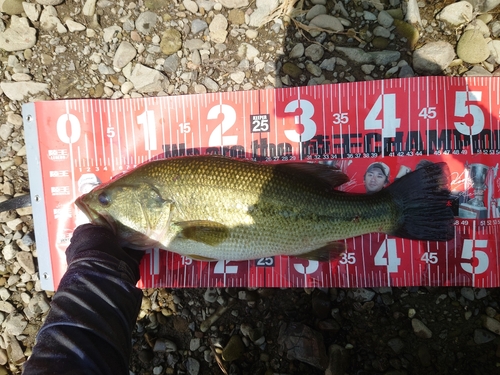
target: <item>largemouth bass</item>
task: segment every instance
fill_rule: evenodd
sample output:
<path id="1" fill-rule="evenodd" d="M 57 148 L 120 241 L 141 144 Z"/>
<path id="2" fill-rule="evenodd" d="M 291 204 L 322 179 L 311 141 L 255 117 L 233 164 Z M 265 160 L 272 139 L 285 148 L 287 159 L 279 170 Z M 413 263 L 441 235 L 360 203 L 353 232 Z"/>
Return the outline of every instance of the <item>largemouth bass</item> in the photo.
<path id="1" fill-rule="evenodd" d="M 191 156 L 149 162 L 105 184 L 78 198 L 75 203 L 87 216 L 92 223 L 110 227 L 122 241 L 122 245 L 137 249 L 160 247 L 195 259 L 208 260 L 244 260 L 282 255 L 287 255 L 322 260 L 329 259 L 344 250 L 345 245 L 340 240 L 368 233 L 379 232 L 410 239 L 444 241 L 453 237 L 453 211 L 448 207 L 447 168 L 445 163 L 433 164 L 410 173 L 379 192 L 370 195 L 339 192 L 334 188 L 348 181 L 348 177 L 336 168 L 320 164 L 301 163 L 265 164 L 213 156 Z"/>

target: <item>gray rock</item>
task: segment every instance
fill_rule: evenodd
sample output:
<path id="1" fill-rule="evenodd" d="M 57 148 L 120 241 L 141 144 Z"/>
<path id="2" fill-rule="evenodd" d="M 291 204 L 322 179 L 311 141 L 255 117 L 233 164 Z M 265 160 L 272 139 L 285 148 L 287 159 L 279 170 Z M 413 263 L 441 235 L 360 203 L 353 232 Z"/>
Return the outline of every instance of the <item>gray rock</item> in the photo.
<path id="1" fill-rule="evenodd" d="M 388 341 L 388 346 L 397 354 L 399 354 L 403 348 L 404 346 L 404 342 L 398 337 L 394 338 L 393 338 Z"/>
<path id="2" fill-rule="evenodd" d="M 472 64 L 479 63 L 487 59 L 490 54 L 490 50 L 483 35 L 479 31 L 475 30 L 468 30 L 463 33 L 459 40 L 457 44 L 457 56 L 464 61 Z"/>
<path id="3" fill-rule="evenodd" d="M 184 47 L 192 51 L 193 50 L 200 49 L 202 48 L 204 44 L 203 40 L 199 39 L 189 39 L 184 42 Z"/>
<path id="4" fill-rule="evenodd" d="M 24 362 L 25 362 L 25 357 L 24 352 L 16 338 L 13 336 L 5 334 L 4 339 L 7 346 L 6 348 L 8 356 L 11 362 L 18 365 Z"/>
<path id="5" fill-rule="evenodd" d="M 12 124 L 6 123 L 7 124 L 2 124 L 0 127 L 0 138 L 6 141 L 8 140 L 13 131 L 13 127 Z M 8 246 L 7 244 L 6 246 Z M 5 254 L 4 255 L 5 257 Z"/>
<path id="6" fill-rule="evenodd" d="M 320 68 L 328 71 L 332 71 L 335 69 L 336 63 L 336 57 L 331 57 L 333 58 L 325 59 L 323 60 L 320 65 Z"/>
<path id="7" fill-rule="evenodd" d="M 95 14 L 96 6 L 96 0 L 86 0 L 84 5 L 82 9 L 82 14 L 85 16 L 90 17 L 94 15 Z"/>
<path id="8" fill-rule="evenodd" d="M 259 27 L 264 24 L 264 23 L 271 14 L 279 5 L 279 0 L 257 0 L 256 3 L 257 7 L 254 12 L 250 15 L 249 26 L 255 27 Z"/>
<path id="9" fill-rule="evenodd" d="M 327 14 L 327 10 L 325 6 L 320 4 L 316 4 L 318 5 L 314 5 L 307 13 L 306 16 L 306 20 L 311 20 L 315 17 L 322 14 Z"/>
<path id="10" fill-rule="evenodd" d="M 303 56 L 305 51 L 304 45 L 301 43 L 297 43 L 292 49 L 289 54 L 289 58 L 293 59 L 294 58 L 299 58 Z"/>
<path id="11" fill-rule="evenodd" d="M 456 26 L 466 23 L 473 19 L 473 6 L 469 2 L 465 1 L 460 1 L 446 6 L 436 15 L 436 19 L 447 23 L 451 25 Z"/>
<path id="12" fill-rule="evenodd" d="M 496 335 L 500 335 L 500 322 L 497 320 L 488 316 L 483 316 L 483 327 L 496 334 Z"/>
<path id="13" fill-rule="evenodd" d="M 200 338 L 192 338 L 190 341 L 190 351 L 195 351 L 199 349 L 201 345 L 201 341 Z"/>
<path id="14" fill-rule="evenodd" d="M 28 49 L 34 46 L 36 42 L 36 29 L 29 26 L 28 19 L 23 17 L 12 15 L 11 18 L 11 24 L 9 28 L 0 33 L 0 49 L 7 51 L 16 51 Z"/>
<path id="15" fill-rule="evenodd" d="M 310 58 L 313 62 L 319 61 L 323 56 L 324 55 L 324 51 L 323 47 L 317 44 L 312 44 L 306 48 L 305 51 L 305 56 Z"/>
<path id="16" fill-rule="evenodd" d="M 0 301 L 0 312 L 4 312 L 9 314 L 16 310 L 15 309 L 13 305 L 10 302 L 6 301 Z"/>
<path id="17" fill-rule="evenodd" d="M 205 77 L 203 84 L 207 89 L 214 92 L 218 91 L 219 87 L 219 86 L 214 80 L 209 77 Z"/>
<path id="18" fill-rule="evenodd" d="M 245 58 L 251 62 L 253 62 L 255 58 L 260 54 L 259 50 L 250 44 L 248 43 L 242 43 L 238 49 L 238 56 L 241 58 Z"/>
<path id="19" fill-rule="evenodd" d="M 0 83 L 0 87 L 8 98 L 12 100 L 16 100 L 21 101 L 26 97 L 31 95 L 35 95 L 39 93 L 44 91 L 48 93 L 48 84 L 31 81 L 11 82 L 5 81 Z"/>
<path id="20" fill-rule="evenodd" d="M 108 43 L 112 41 L 112 40 L 116 35 L 117 34 L 122 31 L 122 28 L 118 26 L 114 25 L 108 27 L 103 30 L 103 37 L 104 41 Z"/>
<path id="21" fill-rule="evenodd" d="M 487 343 L 492 341 L 496 339 L 496 338 L 495 334 L 483 329 L 475 329 L 474 332 L 474 342 L 479 345 Z"/>
<path id="22" fill-rule="evenodd" d="M 208 25 L 206 21 L 200 19 L 196 19 L 192 21 L 191 26 L 191 32 L 195 35 L 203 31 L 208 28 Z"/>
<path id="23" fill-rule="evenodd" d="M 363 14 L 364 19 L 368 21 L 373 21 L 377 20 L 377 16 L 373 13 L 368 11 L 364 11 Z"/>
<path id="24" fill-rule="evenodd" d="M 155 343 L 153 349 L 154 352 L 173 352 L 177 351 L 177 346 L 173 341 L 166 339 L 160 338 L 155 341 Z"/>
<path id="25" fill-rule="evenodd" d="M 385 38 L 389 38 L 391 34 L 391 32 L 386 28 L 381 26 L 377 26 L 373 31 L 373 33 L 376 37 L 377 36 Z"/>
<path id="26" fill-rule="evenodd" d="M 498 40 L 492 40 L 487 44 L 490 52 L 490 56 L 494 59 L 497 64 L 500 64 L 500 41 Z"/>
<path id="27" fill-rule="evenodd" d="M 380 11 L 377 17 L 378 22 L 382 27 L 387 28 L 391 27 L 394 21 L 393 17 L 387 12 L 388 11 L 383 10 L 381 11 Z"/>
<path id="28" fill-rule="evenodd" d="M 366 52 L 360 48 L 350 47 L 343 47 L 339 46 L 335 48 L 335 50 L 343 54 L 349 59 L 359 64 L 368 64 L 373 62 L 371 56 Z"/>
<path id="29" fill-rule="evenodd" d="M 10 335 L 17 336 L 22 334 L 28 323 L 25 319 L 23 315 L 22 315 L 17 312 L 12 312 L 14 313 L 9 314 L 5 321 L 4 321 L 2 325 L 6 333 Z"/>
<path id="30" fill-rule="evenodd" d="M 209 303 L 214 303 L 217 299 L 218 295 L 217 290 L 216 288 L 207 288 L 204 294 L 204 300 Z"/>
<path id="31" fill-rule="evenodd" d="M 36 0 L 37 3 L 43 5 L 58 5 L 62 3 L 63 3 L 64 0 Z"/>
<path id="32" fill-rule="evenodd" d="M 488 38 L 490 35 L 490 31 L 486 23 L 479 19 L 475 19 L 467 25 L 464 31 L 471 30 L 476 30 L 480 32 L 483 36 L 483 37 Z"/>
<path id="33" fill-rule="evenodd" d="M 430 338 L 432 337 L 432 333 L 431 331 L 423 322 L 416 318 L 412 318 L 412 326 L 414 331 L 416 335 L 417 336 L 421 338 Z"/>
<path id="34" fill-rule="evenodd" d="M 23 8 L 26 15 L 32 22 L 37 22 L 40 15 L 41 9 L 40 5 L 34 4 L 32 3 L 22 2 Z"/>
<path id="35" fill-rule="evenodd" d="M 154 28 L 156 24 L 158 18 L 157 14 L 149 11 L 148 11 L 141 13 L 138 17 L 135 23 L 136 28 L 140 33 L 148 35 Z"/>
<path id="36" fill-rule="evenodd" d="M 56 29 L 57 29 L 58 25 L 62 25 L 60 19 L 59 21 L 58 15 L 56 9 L 52 6 L 46 6 L 41 13 L 40 20 L 40 26 L 43 30 L 50 31 Z"/>
<path id="37" fill-rule="evenodd" d="M 228 26 L 228 22 L 226 18 L 221 14 L 217 14 L 213 19 L 209 26 L 209 31 L 213 32 L 221 30 L 225 31 L 226 30 Z"/>
<path id="38" fill-rule="evenodd" d="M 398 51 L 394 51 L 387 50 L 383 51 L 378 51 L 370 52 L 368 53 L 371 59 L 371 61 L 377 65 L 387 65 L 400 59 L 401 55 L 402 54 Z"/>
<path id="39" fill-rule="evenodd" d="M 222 4 L 225 8 L 231 9 L 236 8 L 247 7 L 249 4 L 249 0 L 218 0 L 218 2 Z"/>
<path id="40" fill-rule="evenodd" d="M 199 9 L 198 10 L 198 6 L 196 2 L 192 0 L 183 0 L 183 4 L 186 9 L 187 10 L 192 13 L 197 13 Z"/>
<path id="41" fill-rule="evenodd" d="M 487 12 L 493 9 L 499 5 L 500 5 L 500 0 L 466 0 L 473 5 L 475 10 L 479 12 Z"/>
<path id="42" fill-rule="evenodd" d="M 398 75 L 399 78 L 405 78 L 414 77 L 415 75 L 415 74 L 411 66 L 409 65 L 405 65 L 401 67 L 401 68 Z"/>
<path id="43" fill-rule="evenodd" d="M 376 293 L 372 290 L 371 290 L 364 288 L 358 288 L 352 290 L 353 298 L 358 301 L 364 302 L 371 301 L 375 295 Z"/>
<path id="44" fill-rule="evenodd" d="M 133 83 L 136 90 L 143 93 L 156 92 L 160 91 L 162 88 L 162 82 L 165 77 L 158 71 L 145 66 L 141 64 L 136 64 L 130 76 L 129 80 Z"/>
<path id="45" fill-rule="evenodd" d="M 283 324 L 280 328 L 278 339 L 278 343 L 284 352 L 285 351 L 288 359 L 295 359 L 309 364 L 313 366 L 325 370 L 328 364 L 328 361 L 322 335 L 318 332 L 300 323 L 291 323 L 289 324 Z"/>
<path id="46" fill-rule="evenodd" d="M 19 263 L 24 270 L 30 275 L 35 273 L 35 267 L 34 263 L 33 256 L 31 253 L 23 251 L 17 253 L 16 258 Z"/>
<path id="47" fill-rule="evenodd" d="M 45 293 L 35 293 L 37 294 L 33 295 L 28 304 L 28 308 L 35 317 L 39 315 L 44 314 L 49 311 L 50 307 L 50 305 L 49 301 L 46 296 Z"/>
<path id="48" fill-rule="evenodd" d="M 171 74 L 176 72 L 179 66 L 180 60 L 177 54 L 173 54 L 168 57 L 165 60 L 163 68 L 164 68 L 164 72 L 168 74 Z"/>
<path id="49" fill-rule="evenodd" d="M 439 41 L 435 42 L 431 42 L 426 44 L 422 47 L 414 51 L 413 56 L 413 67 L 418 73 L 431 75 L 434 74 L 439 74 L 448 67 L 448 66 L 455 57 L 455 52 L 453 47 L 450 43 L 443 41 Z"/>
<path id="50" fill-rule="evenodd" d="M 198 375 L 200 368 L 200 363 L 195 359 L 191 357 L 190 357 L 186 360 L 185 365 L 186 369 L 189 375 Z"/>
<path id="51" fill-rule="evenodd" d="M 328 30 L 337 31 L 343 31 L 344 27 L 338 18 L 330 15 L 324 14 L 317 16 L 310 21 L 310 26 L 314 26 Z"/>
<path id="52" fill-rule="evenodd" d="M 237 71 L 239 72 L 234 72 L 230 74 L 230 78 L 235 82 L 239 84 L 240 84 L 244 81 L 245 77 L 245 73 L 241 71 Z"/>
<path id="53" fill-rule="evenodd" d="M 307 61 L 305 62 L 306 70 L 308 71 L 313 75 L 317 77 L 321 76 L 322 72 L 321 68 L 312 62 L 311 61 Z"/>
<path id="54" fill-rule="evenodd" d="M 103 63 L 100 63 L 98 66 L 98 70 L 100 74 L 106 75 L 110 75 L 115 74 L 115 72 L 113 68 Z"/>
<path id="55" fill-rule="evenodd" d="M 133 45 L 126 41 L 122 41 L 116 51 L 114 57 L 113 62 L 113 66 L 120 69 L 126 66 L 129 62 L 133 60 L 137 53 L 137 52 Z"/>

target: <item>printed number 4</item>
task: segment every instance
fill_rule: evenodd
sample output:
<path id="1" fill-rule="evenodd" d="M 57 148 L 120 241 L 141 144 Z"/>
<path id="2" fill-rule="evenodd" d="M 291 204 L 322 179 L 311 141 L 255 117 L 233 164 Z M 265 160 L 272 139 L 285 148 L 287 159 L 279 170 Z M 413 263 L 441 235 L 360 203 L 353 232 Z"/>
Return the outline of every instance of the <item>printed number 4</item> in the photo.
<path id="1" fill-rule="evenodd" d="M 387 266 L 387 272 L 392 273 L 398 272 L 398 268 L 401 263 L 401 258 L 399 258 L 397 254 L 396 241 L 395 239 L 386 239 L 382 244 L 376 254 L 374 258 L 375 265 L 380 266 Z"/>
<path id="2" fill-rule="evenodd" d="M 370 110 L 364 122 L 366 130 L 382 130 L 382 136 L 385 138 L 391 138 L 396 136 L 396 129 L 400 127 L 401 119 L 396 117 L 396 94 L 382 94 L 377 99 L 375 103 Z M 381 112 L 382 114 L 382 119 L 378 119 Z"/>

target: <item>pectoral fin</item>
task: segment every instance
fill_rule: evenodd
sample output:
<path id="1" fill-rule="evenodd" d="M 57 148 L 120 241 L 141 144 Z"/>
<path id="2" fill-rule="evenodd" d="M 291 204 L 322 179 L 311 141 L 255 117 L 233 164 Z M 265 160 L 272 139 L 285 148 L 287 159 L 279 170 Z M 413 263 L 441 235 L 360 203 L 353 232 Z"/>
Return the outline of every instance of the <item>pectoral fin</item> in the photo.
<path id="1" fill-rule="evenodd" d="M 309 260 L 324 261 L 329 261 L 338 257 L 342 253 L 346 250 L 346 246 L 344 242 L 332 242 L 322 247 L 303 254 L 297 255 L 296 257 Z"/>
<path id="2" fill-rule="evenodd" d="M 219 223 L 206 220 L 198 220 L 194 221 L 177 222 L 174 224 L 181 228 L 179 235 L 180 237 L 203 243 L 210 246 L 216 246 L 226 239 L 229 235 L 229 228 Z"/>

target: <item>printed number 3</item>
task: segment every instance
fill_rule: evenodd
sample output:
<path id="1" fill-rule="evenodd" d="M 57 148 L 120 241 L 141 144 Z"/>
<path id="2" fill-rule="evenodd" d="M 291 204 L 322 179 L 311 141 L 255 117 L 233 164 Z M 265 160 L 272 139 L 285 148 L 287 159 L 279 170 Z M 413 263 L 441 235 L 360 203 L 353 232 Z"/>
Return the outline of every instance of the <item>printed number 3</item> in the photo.
<path id="1" fill-rule="evenodd" d="M 303 132 L 299 134 L 296 129 L 292 130 L 285 130 L 284 132 L 286 136 L 290 141 L 299 143 L 307 141 L 313 138 L 316 133 L 316 123 L 312 119 L 314 112 L 314 107 L 312 103 L 306 100 L 294 100 L 286 105 L 284 112 L 287 113 L 296 113 L 298 109 L 302 110 L 302 114 L 295 115 L 295 125 L 302 125 L 304 128 Z"/>

